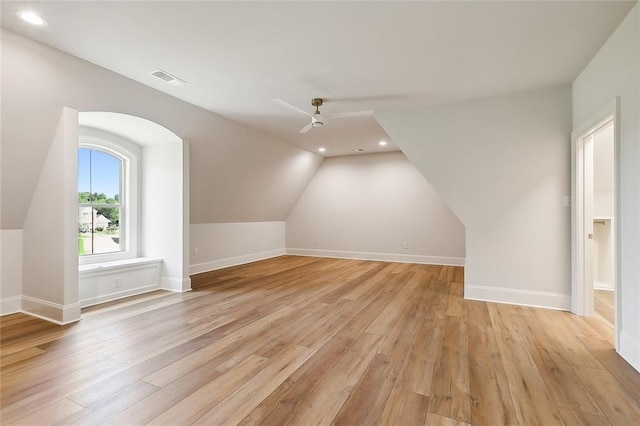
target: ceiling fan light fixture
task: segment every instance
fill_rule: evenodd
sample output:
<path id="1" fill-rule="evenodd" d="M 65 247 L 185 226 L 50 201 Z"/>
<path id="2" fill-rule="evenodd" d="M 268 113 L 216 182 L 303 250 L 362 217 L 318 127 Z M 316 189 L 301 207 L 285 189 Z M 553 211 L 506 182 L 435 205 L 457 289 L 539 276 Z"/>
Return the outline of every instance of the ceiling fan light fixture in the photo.
<path id="1" fill-rule="evenodd" d="M 321 127 L 323 126 L 323 122 L 321 121 L 313 121 L 312 126 L 312 127 L 316 128 Z"/>

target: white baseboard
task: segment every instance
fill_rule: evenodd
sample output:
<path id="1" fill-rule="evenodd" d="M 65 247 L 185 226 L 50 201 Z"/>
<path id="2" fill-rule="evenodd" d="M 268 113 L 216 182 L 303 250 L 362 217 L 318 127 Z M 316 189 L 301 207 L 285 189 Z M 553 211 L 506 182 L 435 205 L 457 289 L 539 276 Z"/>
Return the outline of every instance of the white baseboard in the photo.
<path id="1" fill-rule="evenodd" d="M 640 373 L 640 342 L 635 341 L 628 335 L 623 330 L 620 334 L 619 344 L 620 346 L 619 354 L 634 368 Z"/>
<path id="2" fill-rule="evenodd" d="M 169 277 L 163 276 L 161 279 L 161 288 L 164 290 L 176 292 L 184 292 L 191 291 L 191 279 L 189 278 L 184 279 L 177 277 Z"/>
<path id="3" fill-rule="evenodd" d="M 190 275 L 211 271 L 228 267 L 235 266 L 284 255 L 285 254 L 285 249 L 278 249 L 274 250 L 253 253 L 245 255 L 217 260 L 190 265 Z"/>
<path id="4" fill-rule="evenodd" d="M 465 258 L 455 257 L 426 256 L 422 255 L 410 255 L 390 253 L 357 252 L 349 251 L 321 250 L 294 248 L 286 248 L 286 254 L 291 255 L 307 256 L 363 260 L 382 261 L 407 263 L 426 264 L 453 266 L 464 266 L 465 262 Z"/>
<path id="5" fill-rule="evenodd" d="M 614 291 L 614 289 L 612 285 L 608 283 L 598 282 L 600 281 L 595 281 L 594 284 L 594 288 L 595 290 L 599 290 Z"/>
<path id="6" fill-rule="evenodd" d="M 16 296 L 0 299 L 0 316 L 2 316 L 20 312 L 22 305 L 22 296 Z"/>
<path id="7" fill-rule="evenodd" d="M 464 295 L 465 299 L 518 305 L 535 307 L 539 307 L 566 311 L 570 311 L 571 307 L 571 296 L 567 294 L 563 294 L 497 287 L 469 285 L 465 285 L 464 290 Z"/>
<path id="8" fill-rule="evenodd" d="M 114 292 L 103 295 L 96 297 L 89 298 L 81 300 L 80 304 L 82 308 L 97 305 L 97 304 L 109 302 L 128 297 L 153 291 L 159 290 L 162 288 L 158 285 L 152 285 L 148 286 L 145 286 L 118 292 Z"/>
<path id="9" fill-rule="evenodd" d="M 81 320 L 81 308 L 80 303 L 76 303 L 68 305 L 63 305 L 23 295 L 21 298 L 21 311 L 26 314 L 51 322 L 61 325 L 72 323 Z"/>

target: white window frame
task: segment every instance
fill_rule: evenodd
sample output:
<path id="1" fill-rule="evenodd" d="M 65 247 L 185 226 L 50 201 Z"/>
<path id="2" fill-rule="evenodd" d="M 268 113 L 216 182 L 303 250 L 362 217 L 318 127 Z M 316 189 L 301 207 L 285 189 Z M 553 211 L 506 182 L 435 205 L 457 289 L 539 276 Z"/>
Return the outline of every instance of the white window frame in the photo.
<path id="1" fill-rule="evenodd" d="M 139 238 L 139 220 L 140 214 L 139 195 L 141 153 L 140 147 L 134 143 L 111 133 L 91 128 L 81 126 L 79 136 L 79 148 L 93 149 L 105 152 L 122 160 L 120 199 L 120 223 L 119 230 L 121 250 L 117 252 L 82 255 L 78 255 L 79 265 L 99 263 L 129 259 L 138 257 Z"/>

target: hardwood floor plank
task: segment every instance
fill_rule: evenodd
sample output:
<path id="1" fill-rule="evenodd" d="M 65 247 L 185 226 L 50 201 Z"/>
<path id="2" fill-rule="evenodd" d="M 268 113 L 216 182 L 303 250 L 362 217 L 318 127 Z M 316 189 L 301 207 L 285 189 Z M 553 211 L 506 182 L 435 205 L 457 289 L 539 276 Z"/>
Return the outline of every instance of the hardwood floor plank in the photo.
<path id="1" fill-rule="evenodd" d="M 602 368 L 602 366 L 594 356 L 572 332 L 565 327 L 562 327 L 562 317 L 566 316 L 567 312 L 561 312 L 541 309 L 535 311 L 535 316 L 542 327 L 548 330 L 555 330 L 549 336 L 553 343 L 566 354 L 565 358 L 571 365 L 581 365 L 593 368 Z"/>
<path id="2" fill-rule="evenodd" d="M 517 420 L 521 424 L 562 425 L 563 422 L 555 403 L 549 394 L 548 390 L 530 354 L 524 345 L 525 335 L 519 331 L 516 325 L 508 315 L 508 307 L 503 305 L 489 304 L 489 310 L 496 332 L 496 339 L 513 402 Z"/>
<path id="3" fill-rule="evenodd" d="M 447 309 L 446 314 L 450 316 L 466 317 L 467 313 L 466 308 L 467 306 L 464 302 L 463 296 L 464 290 L 464 286 L 462 282 L 452 282 L 450 286 L 449 300 Z"/>
<path id="4" fill-rule="evenodd" d="M 268 362 L 266 358 L 251 356 L 245 360 L 235 368 L 227 371 L 189 395 L 149 422 L 149 424 L 190 424 L 196 421 L 214 407 L 224 400 L 241 386 L 251 379 L 256 374 L 263 369 Z"/>
<path id="5" fill-rule="evenodd" d="M 396 387 L 402 389 L 426 396 L 431 395 L 431 392 L 435 366 L 438 360 L 438 355 L 443 340 L 444 328 L 444 323 L 432 320 L 430 321 L 424 321 L 419 327 L 410 349 L 401 373 L 396 383 Z"/>
<path id="6" fill-rule="evenodd" d="M 203 335 L 174 347 L 160 354 L 137 363 L 132 363 L 129 367 L 115 373 L 103 380 L 96 381 L 89 386 L 87 386 L 70 396 L 72 398 L 85 406 L 90 405 L 99 401 L 135 382 L 155 372 L 208 345 L 212 339 L 218 339 L 249 323 L 258 318 L 258 314 L 254 312 L 240 320 L 228 324 Z"/>
<path id="7" fill-rule="evenodd" d="M 559 408 L 563 408 L 593 415 L 602 416 L 602 413 L 571 368 L 570 364 L 566 359 L 570 354 L 563 353 L 561 348 L 553 344 L 549 335 L 535 317 L 530 316 L 515 318 L 521 330 L 526 330 L 527 347 L 538 369 L 541 373 L 548 390 Z"/>
<path id="8" fill-rule="evenodd" d="M 463 422 L 450 418 L 442 416 L 432 413 L 428 413 L 425 424 L 427 426 L 467 426 L 471 424 Z"/>
<path id="9" fill-rule="evenodd" d="M 223 352 L 224 350 L 237 345 L 241 342 L 250 338 L 258 334 L 271 325 L 273 321 L 286 316 L 292 313 L 294 309 L 285 307 L 271 314 L 265 316 L 255 321 L 239 330 L 220 339 L 210 345 L 205 347 L 182 358 L 170 365 L 145 378 L 146 382 L 162 387 L 182 376 Z"/>
<path id="10" fill-rule="evenodd" d="M 130 385 L 106 399 L 98 402 L 62 420 L 58 425 L 79 425 L 107 423 L 111 417 L 132 405 L 157 391 L 157 387 L 141 381 L 139 381 Z"/>
<path id="11" fill-rule="evenodd" d="M 374 357 L 382 340 L 380 336 L 366 333 L 359 337 L 337 362 L 332 367 L 310 393 L 305 404 L 298 405 L 287 423 L 292 425 L 303 424 L 329 424 L 338 412 L 348 397 L 350 393 Z"/>
<path id="12" fill-rule="evenodd" d="M 629 425 L 640 424 L 640 402 L 636 401 L 613 376 L 605 370 L 587 367 L 580 365 L 574 365 L 573 369 L 577 374 L 589 392 L 611 423 L 615 425 Z"/>
<path id="13" fill-rule="evenodd" d="M 136 425 L 148 423 L 186 398 L 195 393 L 201 388 L 218 378 L 222 373 L 211 367 L 205 364 L 173 382 L 137 402 L 109 419 L 109 423 L 114 424 L 132 424 Z"/>
<path id="14" fill-rule="evenodd" d="M 232 393 L 225 399 L 197 420 L 194 424 L 208 425 L 217 424 L 237 424 L 253 410 L 305 362 L 313 355 L 314 350 L 300 346 L 293 346 L 282 353 L 263 369 Z"/>
<path id="15" fill-rule="evenodd" d="M 510 392 L 493 328 L 471 323 L 469 327 L 469 341 L 470 395 L 472 400 L 470 413 L 471 417 L 470 423 L 481 425 L 516 425 L 517 421 Z"/>
<path id="16" fill-rule="evenodd" d="M 443 332 L 444 337 L 437 356 L 430 394 L 429 412 L 464 422 L 470 422 L 471 414 L 471 406 L 468 357 L 468 335 L 466 319 L 454 316 L 446 316 Z"/>
<path id="17" fill-rule="evenodd" d="M 376 354 L 361 378 L 331 423 L 337 425 L 353 425 L 376 424 L 382 413 L 385 404 L 393 388 L 395 377 L 389 374 L 389 356 L 380 353 Z"/>
<path id="18" fill-rule="evenodd" d="M 606 417 L 583 413 L 581 412 L 560 408 L 559 410 L 563 420 L 566 426 L 610 426 L 611 424 Z"/>
<path id="19" fill-rule="evenodd" d="M 605 319 L 608 323 L 614 324 L 615 309 L 614 296 L 615 295 L 614 291 L 602 290 L 594 290 L 594 311 Z"/>
<path id="20" fill-rule="evenodd" d="M 49 402 L 67 397 L 76 389 L 80 389 L 93 381 L 99 381 L 111 375 L 120 367 L 120 362 L 94 354 L 92 358 L 81 360 L 70 360 L 66 367 L 62 364 L 57 373 L 52 373 L 40 378 L 35 377 L 28 369 L 24 371 L 24 377 L 15 376 L 10 380 L 2 379 L 2 388 L 7 390 L 2 393 L 2 418 L 17 418 L 27 412 L 45 405 Z"/>
<path id="21" fill-rule="evenodd" d="M 618 355 L 613 347 L 611 347 L 607 341 L 600 339 L 584 338 L 582 340 L 585 345 L 604 367 L 624 388 L 640 405 L 640 376 L 628 362 Z"/>
<path id="22" fill-rule="evenodd" d="M 412 302 L 415 292 L 421 285 L 421 276 L 412 272 L 412 275 L 398 275 L 398 279 L 405 283 L 400 290 L 398 289 L 396 297 L 392 300 L 389 303 L 369 326 L 365 331 L 370 334 L 386 335 L 393 325 Z"/>
<path id="23" fill-rule="evenodd" d="M 180 294 L 159 291 L 84 309 L 82 322 L 60 327 L 20 313 L 0 318 L 0 420 L 1 424 L 215 424 L 271 425 L 344 424 L 421 425 L 640 424 L 640 374 L 613 351 L 613 326 L 600 317 L 580 318 L 565 312 L 464 300 L 463 269 L 458 267 L 294 256 L 284 256 L 193 276 L 194 291 Z"/>
<path id="24" fill-rule="evenodd" d="M 7 355 L 3 355 L 0 359 L 0 367 L 5 367 L 5 371 L 7 371 L 6 367 L 12 364 L 21 362 L 26 360 L 30 363 L 33 362 L 32 358 L 36 357 L 45 353 L 45 351 L 37 347 L 30 347 L 18 352 L 15 352 Z"/>
<path id="25" fill-rule="evenodd" d="M 416 297 L 411 307 L 394 326 L 378 348 L 378 353 L 374 358 L 364 374 L 334 419 L 334 424 L 375 424 L 382 415 L 382 411 L 399 375 L 417 331 L 419 320 L 418 310 L 421 299 Z"/>
<path id="26" fill-rule="evenodd" d="M 284 424 L 299 404 L 303 403 L 314 388 L 324 376 L 352 345 L 354 340 L 335 336 L 324 345 L 306 362 L 243 419 L 239 424 L 246 425 L 271 424 L 275 425 Z"/>
<path id="27" fill-rule="evenodd" d="M 74 402 L 67 399 L 63 399 L 48 406 L 42 407 L 15 421 L 12 421 L 11 424 L 18 425 L 27 425 L 27 426 L 43 424 L 52 424 L 60 421 L 84 409 L 84 407 Z M 8 425 L 10 421 L 3 418 L 3 422 L 6 421 Z"/>
<path id="28" fill-rule="evenodd" d="M 392 426 L 395 425 L 420 425 L 425 424 L 429 405 L 429 397 L 398 388 L 394 388 L 385 407 L 379 424 Z"/>

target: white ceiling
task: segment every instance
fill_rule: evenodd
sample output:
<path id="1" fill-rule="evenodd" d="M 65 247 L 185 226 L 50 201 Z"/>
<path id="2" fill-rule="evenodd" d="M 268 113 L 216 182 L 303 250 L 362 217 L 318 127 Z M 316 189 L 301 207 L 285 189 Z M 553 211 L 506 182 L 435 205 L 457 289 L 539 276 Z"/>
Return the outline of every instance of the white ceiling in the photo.
<path id="1" fill-rule="evenodd" d="M 277 97 L 312 113 L 311 97 L 325 98 L 324 113 L 370 110 L 376 111 L 434 105 L 572 82 L 636 2 L 553 1 L 471 2 L 339 2 L 325 1 L 275 2 L 212 2 L 163 1 L 111 2 L 2 1 L 2 26 L 77 56 L 233 120 L 271 133 L 282 139 L 314 152 L 320 146 L 327 146 L 327 156 L 348 154 L 359 147 L 368 152 L 397 149 L 373 117 L 340 119 L 301 135 L 297 133 L 309 119 L 271 101 Z M 48 22 L 48 27 L 34 28 L 16 18 L 16 11 L 27 8 L 39 12 Z M 159 68 L 189 82 L 184 86 L 173 87 L 147 74 Z M 382 138 L 390 142 L 385 149 L 377 145 Z"/>

